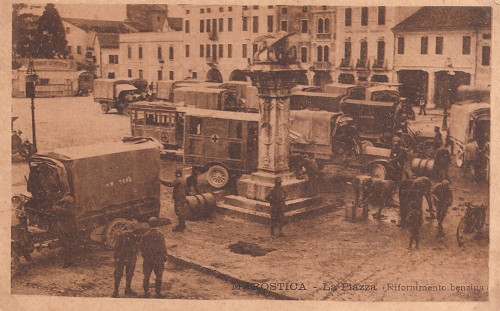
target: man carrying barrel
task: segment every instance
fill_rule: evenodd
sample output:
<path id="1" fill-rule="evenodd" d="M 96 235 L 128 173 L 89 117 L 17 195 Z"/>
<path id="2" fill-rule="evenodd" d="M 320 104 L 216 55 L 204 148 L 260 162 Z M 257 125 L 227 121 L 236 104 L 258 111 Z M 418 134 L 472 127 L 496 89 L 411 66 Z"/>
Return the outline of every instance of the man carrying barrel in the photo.
<path id="1" fill-rule="evenodd" d="M 162 185 L 169 187 L 173 187 L 173 191 L 174 209 L 175 212 L 178 217 L 178 225 L 171 231 L 178 232 L 182 232 L 186 228 L 185 221 L 187 211 L 186 204 L 187 204 L 186 199 L 187 185 L 186 181 L 182 176 L 182 171 L 183 170 L 179 169 L 175 171 L 175 181 L 171 182 L 160 180 Z"/>

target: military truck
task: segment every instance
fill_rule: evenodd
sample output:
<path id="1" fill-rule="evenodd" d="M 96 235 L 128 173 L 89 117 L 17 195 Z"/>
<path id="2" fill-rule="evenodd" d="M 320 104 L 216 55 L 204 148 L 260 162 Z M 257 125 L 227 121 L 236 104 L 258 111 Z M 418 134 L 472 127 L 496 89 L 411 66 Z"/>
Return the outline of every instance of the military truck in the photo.
<path id="1" fill-rule="evenodd" d="M 152 216 L 158 217 L 160 209 L 160 155 L 159 144 L 149 139 L 136 139 L 128 142 L 97 143 L 93 145 L 64 148 L 45 153 L 38 153 L 29 160 L 30 173 L 27 179 L 27 190 L 32 196 L 18 195 L 12 198 L 13 208 L 12 237 L 11 246 L 13 262 L 19 261 L 19 257 L 23 256 L 28 260 L 32 259 L 30 255 L 35 249 L 40 250 L 45 247 L 54 248 L 59 246 L 57 234 L 58 222 L 53 206 L 65 194 L 69 194 L 74 200 L 74 214 L 79 240 L 84 241 L 91 237 L 104 243 L 110 247 L 114 247 L 118 235 L 124 230 L 128 229 L 131 221 L 145 222 Z"/>
<path id="2" fill-rule="evenodd" d="M 129 116 L 128 104 L 134 100 L 134 98 L 139 97 L 140 91 L 137 87 L 133 85 L 133 81 L 129 80 L 98 79 L 95 79 L 93 83 L 93 89 L 94 101 L 100 103 L 102 113 L 104 114 L 108 113 L 110 109 L 115 108 L 120 114 L 124 113 L 125 115 Z"/>

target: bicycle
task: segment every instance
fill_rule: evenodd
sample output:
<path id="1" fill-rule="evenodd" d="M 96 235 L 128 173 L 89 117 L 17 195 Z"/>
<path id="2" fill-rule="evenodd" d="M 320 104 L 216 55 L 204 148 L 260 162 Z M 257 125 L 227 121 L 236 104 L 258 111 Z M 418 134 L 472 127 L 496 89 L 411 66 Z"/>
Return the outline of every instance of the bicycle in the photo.
<path id="1" fill-rule="evenodd" d="M 471 239 L 477 239 L 481 238 L 483 227 L 485 223 L 486 211 L 487 205 L 483 204 L 479 205 L 474 205 L 470 202 L 467 202 L 466 205 L 467 206 L 465 214 L 460 220 L 458 224 L 456 236 L 457 236 L 458 245 L 463 246 L 465 242 Z"/>

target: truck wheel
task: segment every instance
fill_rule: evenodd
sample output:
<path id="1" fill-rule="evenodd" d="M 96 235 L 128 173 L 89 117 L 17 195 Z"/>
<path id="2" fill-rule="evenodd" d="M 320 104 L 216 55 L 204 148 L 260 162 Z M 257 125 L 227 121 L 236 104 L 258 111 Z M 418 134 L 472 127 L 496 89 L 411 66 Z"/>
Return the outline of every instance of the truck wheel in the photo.
<path id="1" fill-rule="evenodd" d="M 227 184 L 229 180 L 229 174 L 227 170 L 227 169 L 220 165 L 212 165 L 208 170 L 207 175 L 207 179 L 210 185 L 214 187 L 215 188 L 221 188 L 227 185 Z"/>
<path id="2" fill-rule="evenodd" d="M 108 105 L 106 103 L 102 103 L 101 106 L 101 112 L 104 114 L 108 113 L 109 109 Z"/>
<path id="3" fill-rule="evenodd" d="M 130 230 L 130 222 L 125 219 L 121 218 L 117 218 L 112 221 L 106 226 L 104 234 L 105 234 L 105 245 L 110 248 L 114 248 L 116 244 L 117 239 L 120 234 L 127 230 Z"/>
<path id="4" fill-rule="evenodd" d="M 370 175 L 375 178 L 386 179 L 387 175 L 387 171 L 384 165 L 383 165 L 379 163 L 374 163 L 371 167 L 370 171 Z"/>

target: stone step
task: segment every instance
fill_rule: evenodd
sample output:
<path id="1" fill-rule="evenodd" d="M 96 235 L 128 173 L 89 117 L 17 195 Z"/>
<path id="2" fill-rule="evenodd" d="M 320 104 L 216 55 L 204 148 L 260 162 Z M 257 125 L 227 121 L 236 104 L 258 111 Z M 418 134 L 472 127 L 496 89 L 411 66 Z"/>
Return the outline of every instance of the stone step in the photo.
<path id="1" fill-rule="evenodd" d="M 270 213 L 270 203 L 257 200 L 250 199 L 240 196 L 233 195 L 229 195 L 225 197 L 224 203 L 235 206 L 253 210 L 259 212 Z M 311 198 L 298 198 L 286 201 L 286 212 L 306 207 L 312 207 L 321 203 L 321 197 L 313 197 Z"/>
<path id="2" fill-rule="evenodd" d="M 260 212 L 253 210 L 235 206 L 223 203 L 217 203 L 216 210 L 217 213 L 242 219 L 266 225 L 270 225 L 270 215 L 267 213 Z M 307 218 L 324 214 L 330 212 L 334 211 L 342 207 L 337 205 L 329 204 L 325 204 L 323 205 L 319 205 L 312 207 L 304 207 L 291 211 L 285 213 L 285 218 L 290 222 L 294 222 L 302 220 Z"/>

